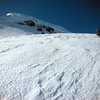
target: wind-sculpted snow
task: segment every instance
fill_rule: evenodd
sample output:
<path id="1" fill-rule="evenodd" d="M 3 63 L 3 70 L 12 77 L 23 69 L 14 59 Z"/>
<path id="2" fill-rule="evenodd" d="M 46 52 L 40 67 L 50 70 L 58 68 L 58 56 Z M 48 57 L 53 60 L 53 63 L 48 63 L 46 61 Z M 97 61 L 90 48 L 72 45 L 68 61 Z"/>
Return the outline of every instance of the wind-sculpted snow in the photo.
<path id="1" fill-rule="evenodd" d="M 80 34 L 53 34 L 49 35 L 28 35 L 16 36 L 8 37 L 0 39 L 0 100 L 100 100 L 100 38 L 95 35 L 85 34 L 84 35 Z"/>

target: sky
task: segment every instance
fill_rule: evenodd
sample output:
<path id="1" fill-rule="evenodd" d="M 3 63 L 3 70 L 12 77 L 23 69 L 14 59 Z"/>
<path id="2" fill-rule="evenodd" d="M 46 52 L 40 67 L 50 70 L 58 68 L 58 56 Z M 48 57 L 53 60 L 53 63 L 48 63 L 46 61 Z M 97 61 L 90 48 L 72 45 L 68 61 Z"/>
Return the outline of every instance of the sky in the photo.
<path id="1" fill-rule="evenodd" d="M 54 24 L 59 25 L 65 28 L 74 33 L 96 33 L 96 30 L 99 29 L 100 29 L 100 0 L 0 0 L 0 16 L 4 16 L 6 14 L 10 12 L 13 13 L 19 13 L 31 16 L 33 16 L 40 19 Z"/>

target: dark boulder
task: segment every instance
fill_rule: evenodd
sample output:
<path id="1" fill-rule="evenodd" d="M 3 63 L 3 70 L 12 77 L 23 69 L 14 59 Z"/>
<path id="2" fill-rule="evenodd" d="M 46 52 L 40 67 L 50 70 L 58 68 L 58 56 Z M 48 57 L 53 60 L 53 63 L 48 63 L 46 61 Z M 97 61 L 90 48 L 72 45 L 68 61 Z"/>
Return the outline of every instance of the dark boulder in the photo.
<path id="1" fill-rule="evenodd" d="M 35 26 L 35 23 L 31 20 L 26 20 L 28 21 L 24 21 L 27 25 L 33 27 L 31 26 Z"/>
<path id="2" fill-rule="evenodd" d="M 51 33 L 55 32 L 54 31 L 54 29 L 50 27 L 47 27 L 46 30 L 47 31 Z"/>
<path id="3" fill-rule="evenodd" d="M 43 31 L 41 34 L 45 34 Z"/>
<path id="4" fill-rule="evenodd" d="M 39 32 L 43 31 L 42 28 L 38 28 L 37 31 L 41 31 Z"/>
<path id="5" fill-rule="evenodd" d="M 97 30 L 98 33 L 97 34 L 98 37 L 100 37 L 100 30 Z"/>

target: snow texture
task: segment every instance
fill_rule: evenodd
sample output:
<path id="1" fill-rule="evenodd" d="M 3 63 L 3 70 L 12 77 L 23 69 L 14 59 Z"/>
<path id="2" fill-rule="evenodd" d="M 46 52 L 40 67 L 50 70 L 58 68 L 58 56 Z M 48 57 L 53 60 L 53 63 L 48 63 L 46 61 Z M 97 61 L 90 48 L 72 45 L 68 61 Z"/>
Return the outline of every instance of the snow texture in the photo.
<path id="1" fill-rule="evenodd" d="M 53 34 L 49 35 L 27 35 L 17 36 L 7 37 L 0 39 L 0 100 L 100 100 L 100 38 L 95 35 L 85 34 Z"/>

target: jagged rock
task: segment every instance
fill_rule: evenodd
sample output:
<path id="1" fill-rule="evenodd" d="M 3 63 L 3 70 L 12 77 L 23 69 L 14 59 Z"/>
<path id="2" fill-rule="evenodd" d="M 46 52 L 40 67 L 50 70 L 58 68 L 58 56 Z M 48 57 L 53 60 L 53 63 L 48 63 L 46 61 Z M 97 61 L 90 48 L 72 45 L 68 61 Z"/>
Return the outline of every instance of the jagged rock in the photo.
<path id="1" fill-rule="evenodd" d="M 39 31 L 43 31 L 42 28 L 38 28 L 37 30 Z"/>
<path id="2" fill-rule="evenodd" d="M 50 32 L 51 33 L 55 32 L 54 31 L 54 29 L 50 27 L 47 27 L 46 31 Z"/>
<path id="3" fill-rule="evenodd" d="M 31 26 L 35 26 L 35 23 L 31 20 L 26 20 L 28 21 L 24 21 L 27 25 L 33 27 Z"/>
<path id="4" fill-rule="evenodd" d="M 98 31 L 97 36 L 100 37 L 100 30 L 96 30 Z"/>

